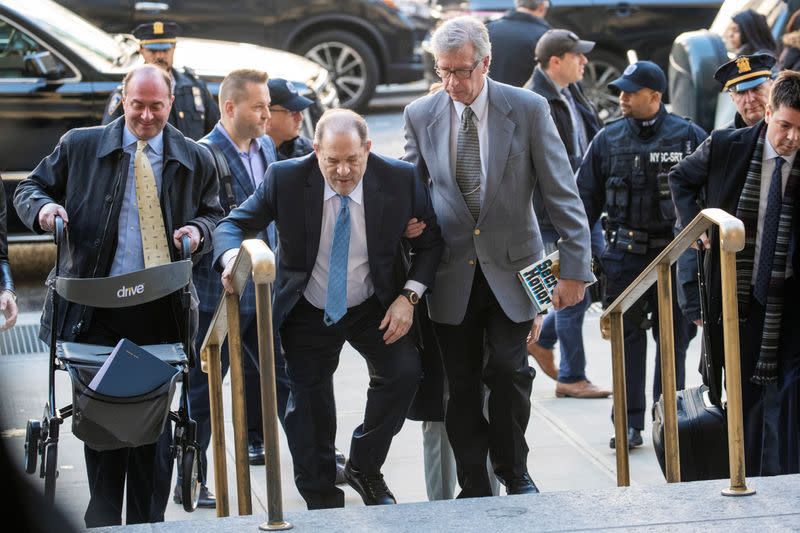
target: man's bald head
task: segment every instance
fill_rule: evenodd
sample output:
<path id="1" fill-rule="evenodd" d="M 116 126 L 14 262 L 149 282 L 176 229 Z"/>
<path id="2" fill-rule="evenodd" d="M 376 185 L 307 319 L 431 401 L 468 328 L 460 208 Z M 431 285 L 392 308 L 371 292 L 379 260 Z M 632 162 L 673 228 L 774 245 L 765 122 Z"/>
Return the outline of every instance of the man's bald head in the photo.
<path id="1" fill-rule="evenodd" d="M 172 97 L 172 80 L 170 74 L 166 71 L 151 64 L 144 64 L 135 67 L 127 73 L 122 82 L 122 96 L 125 97 L 131 84 L 138 80 L 155 80 L 163 82 L 167 90 L 167 96 Z"/>
<path id="2" fill-rule="evenodd" d="M 369 142 L 368 128 L 366 122 L 362 116 L 350 110 L 344 109 L 332 109 L 325 112 L 320 119 L 317 124 L 314 137 L 314 144 L 321 145 L 324 137 L 336 134 L 347 133 L 356 133 L 362 144 Z"/>

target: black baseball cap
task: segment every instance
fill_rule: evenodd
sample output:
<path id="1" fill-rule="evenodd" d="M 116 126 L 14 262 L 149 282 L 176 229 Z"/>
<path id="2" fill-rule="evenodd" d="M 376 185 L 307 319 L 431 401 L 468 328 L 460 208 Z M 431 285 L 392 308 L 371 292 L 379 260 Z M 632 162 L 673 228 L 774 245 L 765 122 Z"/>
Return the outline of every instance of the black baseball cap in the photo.
<path id="1" fill-rule="evenodd" d="M 178 24 L 171 22 L 164 22 L 158 21 L 152 23 L 142 24 L 136 27 L 132 33 L 139 41 L 140 46 L 152 50 L 166 50 L 175 46 L 177 41 L 177 37 L 180 30 Z"/>
<path id="2" fill-rule="evenodd" d="M 279 105 L 292 112 L 299 112 L 309 107 L 313 101 L 300 95 L 292 82 L 281 78 L 273 78 L 268 80 L 268 87 L 270 92 L 271 102 L 272 105 Z"/>
<path id="3" fill-rule="evenodd" d="M 544 33 L 537 43 L 535 50 L 535 59 L 540 62 L 544 62 L 554 56 L 560 56 L 569 52 L 586 54 L 594 48 L 596 42 L 581 40 L 574 32 L 564 29 L 551 29 Z"/>
<path id="4" fill-rule="evenodd" d="M 773 77 L 773 68 L 776 63 L 776 58 L 769 54 L 755 54 L 751 55 L 741 55 L 719 67 L 713 77 L 723 86 L 723 90 L 733 92 L 743 92 L 758 86 Z"/>
<path id="5" fill-rule="evenodd" d="M 662 69 L 657 65 L 650 61 L 639 61 L 628 66 L 623 72 L 622 76 L 612 82 L 608 86 L 609 88 L 630 93 L 638 92 L 640 89 L 647 88 L 662 93 L 666 92 L 667 82 L 666 77 Z"/>

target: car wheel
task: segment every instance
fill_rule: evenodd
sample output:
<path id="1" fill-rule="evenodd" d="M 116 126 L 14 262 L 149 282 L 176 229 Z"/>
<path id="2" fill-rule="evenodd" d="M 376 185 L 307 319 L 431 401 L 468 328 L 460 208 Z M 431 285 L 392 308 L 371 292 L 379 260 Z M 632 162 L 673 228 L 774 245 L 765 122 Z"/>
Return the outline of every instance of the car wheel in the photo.
<path id="1" fill-rule="evenodd" d="M 594 105 L 601 119 L 605 122 L 620 116 L 619 102 L 617 97 L 607 88 L 608 84 L 620 76 L 626 65 L 623 57 L 618 57 L 613 53 L 602 51 L 592 51 L 587 56 L 588 62 L 585 68 L 582 86 L 587 97 Z"/>
<path id="2" fill-rule="evenodd" d="M 342 107 L 357 110 L 364 110 L 373 94 L 377 85 L 378 65 L 374 52 L 361 38 L 350 33 L 339 31 L 326 31 L 318 34 L 303 43 L 298 50 L 300 54 L 320 65 L 330 72 L 332 80 L 336 88 Z"/>

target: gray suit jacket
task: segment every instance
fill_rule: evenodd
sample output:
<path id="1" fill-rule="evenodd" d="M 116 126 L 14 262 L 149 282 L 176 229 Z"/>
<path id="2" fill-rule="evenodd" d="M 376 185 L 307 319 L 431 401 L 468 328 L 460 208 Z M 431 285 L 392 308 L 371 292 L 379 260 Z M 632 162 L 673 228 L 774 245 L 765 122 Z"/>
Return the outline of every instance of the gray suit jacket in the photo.
<path id="1" fill-rule="evenodd" d="M 543 256 L 543 245 L 532 201 L 534 188 L 538 185 L 554 227 L 560 235 L 561 277 L 589 281 L 594 280 L 590 265 L 590 231 L 565 149 L 550 115 L 546 100 L 530 91 L 495 82 L 487 77 L 488 91 L 489 164 L 484 198 L 477 224 L 471 216 L 451 170 L 449 142 L 452 101 L 444 91 L 423 97 L 411 103 L 405 110 L 405 160 L 417 164 L 422 175 L 430 180 L 434 208 L 445 243 L 445 249 L 436 276 L 435 289 L 428 298 L 430 316 L 435 321 L 453 325 L 461 323 L 465 315 L 477 260 L 501 308 L 512 321 L 521 322 L 532 319 L 535 315 L 533 306 L 517 279 L 517 272 Z"/>

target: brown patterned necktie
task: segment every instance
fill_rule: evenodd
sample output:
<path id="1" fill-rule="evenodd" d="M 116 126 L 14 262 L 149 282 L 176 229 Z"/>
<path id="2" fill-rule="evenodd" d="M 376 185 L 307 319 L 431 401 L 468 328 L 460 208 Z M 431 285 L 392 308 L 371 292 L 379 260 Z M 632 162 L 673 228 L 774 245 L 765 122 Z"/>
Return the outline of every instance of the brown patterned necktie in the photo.
<path id="1" fill-rule="evenodd" d="M 171 262 L 164 223 L 153 170 L 149 160 L 144 151 L 147 145 L 147 141 L 138 140 L 134 163 L 135 185 L 137 198 L 140 227 L 145 268 L 165 264 Z"/>

